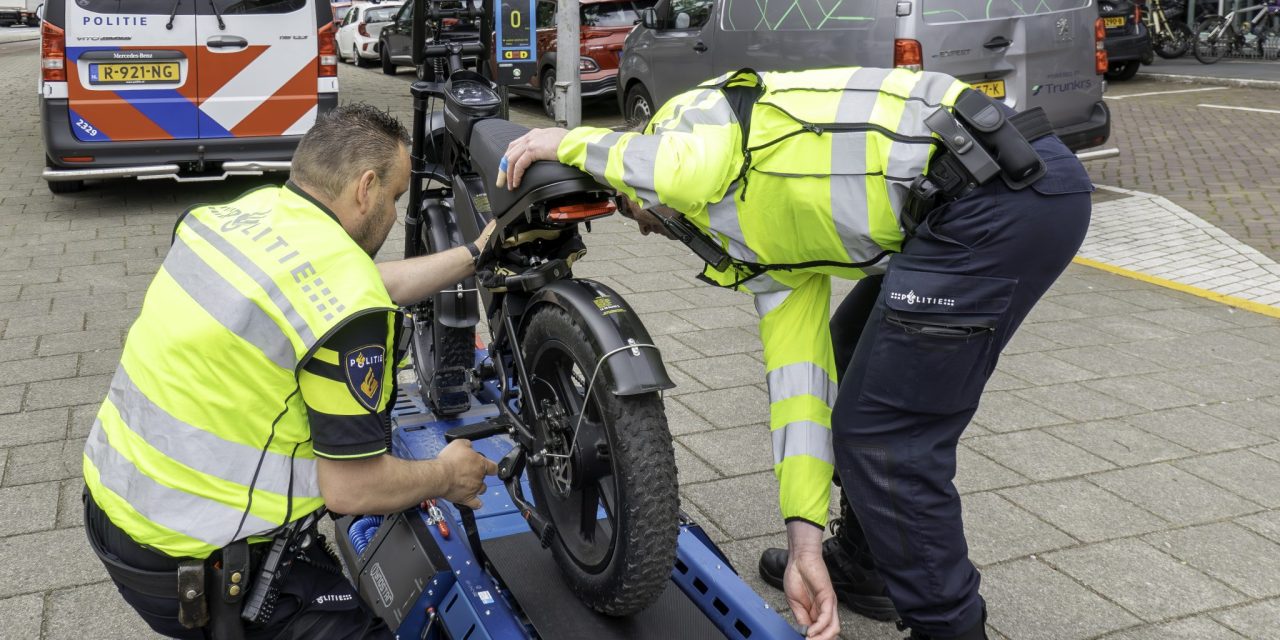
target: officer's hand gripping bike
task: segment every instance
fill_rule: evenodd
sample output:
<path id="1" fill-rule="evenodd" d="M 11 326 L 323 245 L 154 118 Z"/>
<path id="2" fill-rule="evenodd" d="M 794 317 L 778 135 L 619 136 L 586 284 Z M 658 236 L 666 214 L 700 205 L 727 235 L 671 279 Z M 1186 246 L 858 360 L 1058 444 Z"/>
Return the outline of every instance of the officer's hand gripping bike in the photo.
<path id="1" fill-rule="evenodd" d="M 437 252 L 474 240 L 488 220 L 497 220 L 496 229 L 481 254 L 477 276 L 413 309 L 413 361 L 432 412 L 443 418 L 467 412 L 474 397 L 496 405 L 499 416 L 452 434 L 472 439 L 507 434 L 516 445 L 499 463 L 500 475 L 516 507 L 555 558 L 572 590 L 589 606 L 608 615 L 626 615 L 644 608 L 662 593 L 674 560 L 679 513 L 674 456 L 660 391 L 672 386 L 644 325 L 621 297 L 600 283 L 572 278 L 572 262 L 583 250 L 578 228 L 615 211 L 614 193 L 580 171 L 554 163 L 534 163 L 516 190 L 495 187 L 498 168 L 508 144 L 528 130 L 498 117 L 502 103 L 495 85 L 477 73 L 463 68 L 462 57 L 485 53 L 479 42 L 425 45 L 423 56 L 448 59 L 449 77 L 442 83 L 414 82 L 413 172 L 406 226 L 406 258 Z M 490 336 L 487 352 L 477 363 L 476 332 L 482 301 Z M 533 500 L 524 497 L 519 480 L 526 470 Z M 435 100 L 443 101 L 443 111 L 429 109 Z"/>

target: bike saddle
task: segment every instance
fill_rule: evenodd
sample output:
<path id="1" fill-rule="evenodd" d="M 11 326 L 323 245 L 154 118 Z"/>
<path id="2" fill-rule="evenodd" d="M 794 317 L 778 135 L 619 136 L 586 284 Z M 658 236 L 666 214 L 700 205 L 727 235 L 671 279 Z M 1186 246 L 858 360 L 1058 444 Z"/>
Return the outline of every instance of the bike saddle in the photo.
<path id="1" fill-rule="evenodd" d="M 575 168 L 555 162 L 535 162 L 526 171 L 518 188 L 514 190 L 496 186 L 499 165 L 510 143 L 528 132 L 529 128 L 509 121 L 495 118 L 483 120 L 475 124 L 469 147 L 474 166 L 480 173 L 484 181 L 492 212 L 495 217 L 501 217 L 536 191 L 556 185 L 538 194 L 540 201 L 576 192 L 601 190 L 602 186 L 589 175 Z"/>

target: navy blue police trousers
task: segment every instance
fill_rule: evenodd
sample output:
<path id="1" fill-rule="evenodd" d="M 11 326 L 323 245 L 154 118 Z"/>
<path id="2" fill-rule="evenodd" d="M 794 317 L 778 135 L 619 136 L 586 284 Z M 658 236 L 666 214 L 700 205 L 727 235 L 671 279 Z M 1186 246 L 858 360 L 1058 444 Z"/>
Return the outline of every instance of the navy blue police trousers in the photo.
<path id="1" fill-rule="evenodd" d="M 833 315 L 832 330 L 837 366 L 847 361 L 832 417 L 833 438 L 840 481 L 901 619 L 914 630 L 935 638 L 953 638 L 983 622 L 985 605 L 979 593 L 980 575 L 968 557 L 959 496 L 953 482 L 958 441 L 973 415 L 1001 351 L 1040 298 L 1070 262 L 1083 241 L 1089 223 L 1091 182 L 1080 162 L 1055 136 L 1046 137 L 1032 143 L 1048 166 L 1046 175 L 1030 187 L 1013 192 L 998 179 L 932 211 L 891 261 L 884 276 L 861 281 Z"/>

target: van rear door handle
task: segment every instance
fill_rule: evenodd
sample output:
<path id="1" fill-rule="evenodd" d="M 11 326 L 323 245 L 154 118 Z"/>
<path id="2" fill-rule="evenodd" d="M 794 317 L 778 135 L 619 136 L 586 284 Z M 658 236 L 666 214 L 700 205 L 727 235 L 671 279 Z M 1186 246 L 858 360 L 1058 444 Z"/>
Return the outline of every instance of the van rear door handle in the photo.
<path id="1" fill-rule="evenodd" d="M 703 41 L 698 41 L 693 47 L 693 51 L 700 53 L 707 52 L 708 48 Z"/>
<path id="2" fill-rule="evenodd" d="M 229 35 L 216 35 L 209 38 L 206 43 L 207 47 L 212 48 L 244 48 L 248 46 L 248 40 L 242 37 Z"/>
<path id="3" fill-rule="evenodd" d="M 1012 41 L 1002 36 L 997 36 L 992 39 L 983 45 L 985 49 L 994 50 L 1006 48 L 1012 44 Z"/>

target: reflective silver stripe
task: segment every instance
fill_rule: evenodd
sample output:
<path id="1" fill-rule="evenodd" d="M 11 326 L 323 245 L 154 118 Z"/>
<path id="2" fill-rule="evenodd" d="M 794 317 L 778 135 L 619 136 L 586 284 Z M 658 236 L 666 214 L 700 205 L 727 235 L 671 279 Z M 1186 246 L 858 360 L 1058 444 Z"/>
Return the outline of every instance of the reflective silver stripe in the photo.
<path id="1" fill-rule="evenodd" d="M 832 146 L 830 188 L 830 203 L 835 229 L 851 261 L 856 262 L 868 261 L 883 251 L 870 237 L 870 220 L 867 208 L 867 132 L 833 133 Z M 869 123 L 880 92 L 871 90 L 879 89 L 891 70 L 872 68 L 860 68 L 851 74 L 838 106 L 835 121 L 843 123 Z"/>
<path id="2" fill-rule="evenodd" d="M 586 157 L 584 167 L 587 172 L 603 180 L 606 174 L 610 151 L 624 134 L 623 132 L 611 132 L 601 137 L 598 141 L 587 144 Z"/>
<path id="3" fill-rule="evenodd" d="M 692 132 L 696 125 L 713 125 L 726 126 L 736 123 L 736 117 L 727 101 L 721 98 L 704 105 L 708 98 L 719 90 L 702 90 L 686 105 L 680 105 L 674 110 L 673 117 L 664 122 L 662 131 L 681 131 Z"/>
<path id="4" fill-rule="evenodd" d="M 773 293 L 785 292 L 791 289 L 780 283 L 774 278 L 767 273 L 762 273 L 743 284 L 746 289 L 756 295 L 767 295 Z M 758 314 L 761 310 L 761 302 L 757 300 L 756 305 Z M 773 308 L 766 304 L 765 313 Z"/>
<path id="5" fill-rule="evenodd" d="M 736 198 L 738 187 L 736 182 L 726 193 L 722 199 L 707 206 L 710 230 L 723 235 L 729 240 L 727 250 L 731 257 L 742 260 L 755 262 L 758 255 L 748 247 L 740 224 Z"/>
<path id="6" fill-rule="evenodd" d="M 275 529 L 277 525 L 224 504 L 162 485 L 143 473 L 131 462 L 112 447 L 100 422 L 95 423 L 86 443 L 86 454 L 98 471 L 102 485 L 119 496 L 144 518 L 157 524 L 215 547 L 221 547 L 235 540 L 237 529 L 241 538 Z"/>
<path id="7" fill-rule="evenodd" d="M 182 222 L 208 242 L 254 280 L 263 289 L 289 322 L 308 348 L 315 344 L 316 338 L 310 328 L 294 308 L 292 304 L 268 274 L 227 240 L 193 215 L 187 215 Z"/>
<path id="8" fill-rule="evenodd" d="M 754 301 L 758 315 L 762 318 L 782 304 L 792 292 L 792 289 L 784 289 L 786 290 L 756 293 L 754 297 Z"/>
<path id="9" fill-rule="evenodd" d="M 929 136 L 933 133 L 924 122 L 927 118 L 942 107 L 938 106 L 955 79 L 945 74 L 926 72 L 921 74 L 910 92 L 910 99 L 905 101 L 903 112 L 896 131 L 904 136 L 921 137 Z M 892 210 L 897 213 L 901 212 L 906 202 L 909 189 L 909 180 L 925 172 L 933 147 L 929 145 L 894 142 L 891 147 L 888 164 L 884 171 L 887 177 L 902 178 L 898 180 L 885 179 Z"/>
<path id="10" fill-rule="evenodd" d="M 786 458 L 802 455 L 810 456 L 834 465 L 834 454 L 830 429 L 817 423 L 809 421 L 797 421 L 771 431 L 775 465 L 782 463 Z"/>
<path id="11" fill-rule="evenodd" d="M 682 103 L 675 106 L 670 117 L 655 125 L 655 133 L 673 131 L 692 132 L 692 126 L 685 126 L 684 114 L 686 110 L 695 111 L 703 109 L 697 106 L 711 94 L 719 91 L 715 89 L 703 89 L 694 94 L 685 102 L 684 95 L 680 96 Z M 716 124 L 727 124 L 731 121 L 728 116 L 722 116 Z"/>
<path id="12" fill-rule="evenodd" d="M 296 354 L 291 343 L 277 323 L 252 301 L 223 278 L 201 258 L 179 237 L 170 249 L 162 267 L 186 294 L 190 297 L 212 317 L 229 330 L 256 347 L 270 360 L 281 368 L 292 371 L 296 365 Z"/>
<path id="13" fill-rule="evenodd" d="M 771 403 L 802 395 L 811 395 L 822 399 L 828 407 L 833 406 L 837 392 L 837 385 L 822 368 L 813 363 L 800 362 L 787 365 L 768 371 L 767 379 Z"/>
<path id="14" fill-rule="evenodd" d="M 628 139 L 622 151 L 622 182 L 634 189 L 639 199 L 644 203 L 651 206 L 661 201 L 656 191 L 656 165 L 659 148 L 662 138 L 656 135 L 635 135 Z"/>
<path id="15" fill-rule="evenodd" d="M 910 99 L 905 102 L 902 120 L 899 124 L 898 133 L 909 136 L 931 136 L 932 132 L 924 121 L 937 110 L 947 92 L 956 80 L 949 75 L 933 72 L 922 72 L 910 93 Z"/>
<path id="16" fill-rule="evenodd" d="M 320 497 L 315 459 L 300 459 L 271 452 L 263 454 L 262 449 L 223 439 L 209 432 L 179 420 L 154 403 L 136 386 L 121 365 L 113 377 L 107 397 L 116 408 L 126 426 L 162 454 L 196 471 L 244 486 L 251 484 L 260 457 L 262 461 L 255 488 L 282 495 L 292 495 L 296 500 Z"/>

